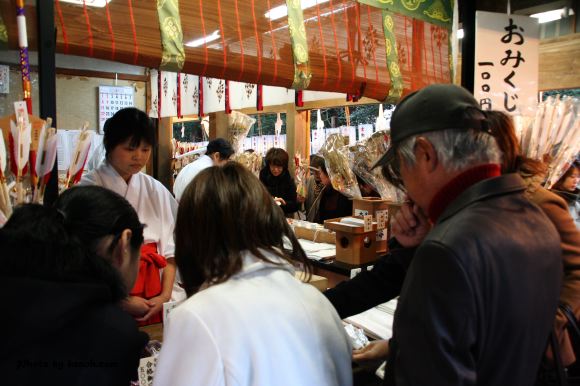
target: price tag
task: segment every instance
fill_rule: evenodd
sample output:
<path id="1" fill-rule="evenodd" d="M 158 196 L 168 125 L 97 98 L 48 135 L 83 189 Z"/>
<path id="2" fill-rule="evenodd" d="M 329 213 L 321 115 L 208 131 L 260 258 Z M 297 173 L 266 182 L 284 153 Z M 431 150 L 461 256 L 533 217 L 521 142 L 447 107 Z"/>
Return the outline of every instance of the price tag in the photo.
<path id="1" fill-rule="evenodd" d="M 168 301 L 170 302 L 165 302 L 163 305 L 163 318 L 164 324 L 167 320 L 167 318 L 170 312 L 182 302 L 180 301 Z"/>
<path id="2" fill-rule="evenodd" d="M 381 211 L 376 211 L 377 227 L 377 229 L 384 229 L 386 228 L 387 218 L 387 210 L 379 210 Z"/>
<path id="3" fill-rule="evenodd" d="M 364 230 L 365 232 L 369 232 L 373 230 L 373 228 L 372 215 L 365 215 L 364 217 L 363 215 L 364 225 Z"/>

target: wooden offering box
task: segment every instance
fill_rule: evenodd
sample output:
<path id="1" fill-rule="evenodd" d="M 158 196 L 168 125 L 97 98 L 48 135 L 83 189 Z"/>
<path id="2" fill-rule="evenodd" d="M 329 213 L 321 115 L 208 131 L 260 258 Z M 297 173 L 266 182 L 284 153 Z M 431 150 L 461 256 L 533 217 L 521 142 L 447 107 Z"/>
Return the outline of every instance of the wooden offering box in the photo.
<path id="1" fill-rule="evenodd" d="M 336 260 L 350 264 L 364 264 L 376 260 L 377 256 L 376 251 L 376 240 L 377 226 L 374 222 L 371 231 L 365 232 L 363 225 L 359 226 L 351 225 L 345 223 L 341 223 L 341 218 L 325 220 L 324 225 L 325 227 L 336 232 Z"/>
<path id="2" fill-rule="evenodd" d="M 378 223 L 378 227 L 376 237 L 376 252 L 382 253 L 387 251 L 387 241 L 390 236 L 390 228 L 391 218 L 394 216 L 401 206 L 400 204 L 378 198 L 370 197 L 364 197 L 360 199 L 353 199 L 353 216 L 373 215 L 373 221 Z M 384 226 L 377 218 L 381 216 L 381 212 L 385 219 Z"/>

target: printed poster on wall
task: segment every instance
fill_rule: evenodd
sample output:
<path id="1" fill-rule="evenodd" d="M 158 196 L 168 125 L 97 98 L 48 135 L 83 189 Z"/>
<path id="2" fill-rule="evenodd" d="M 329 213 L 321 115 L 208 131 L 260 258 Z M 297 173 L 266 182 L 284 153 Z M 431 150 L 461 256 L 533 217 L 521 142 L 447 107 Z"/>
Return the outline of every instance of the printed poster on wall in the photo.
<path id="1" fill-rule="evenodd" d="M 99 129 L 103 130 L 105 121 L 116 113 L 120 109 L 134 106 L 134 88 L 130 86 L 99 86 Z"/>
<path id="2" fill-rule="evenodd" d="M 484 110 L 500 110 L 511 114 L 522 113 L 526 114 L 527 108 L 537 106 L 538 98 L 538 66 L 539 44 L 539 25 L 537 19 L 524 16 L 476 11 L 474 95 Z"/>

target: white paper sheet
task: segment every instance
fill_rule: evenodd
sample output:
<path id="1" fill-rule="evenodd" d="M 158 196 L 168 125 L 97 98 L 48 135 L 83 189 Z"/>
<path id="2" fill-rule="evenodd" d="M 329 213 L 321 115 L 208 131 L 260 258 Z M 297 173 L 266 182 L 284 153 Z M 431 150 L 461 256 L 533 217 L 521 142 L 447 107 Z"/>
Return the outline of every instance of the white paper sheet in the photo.
<path id="1" fill-rule="evenodd" d="M 392 335 L 392 328 L 394 319 L 394 315 L 397 304 L 397 299 L 393 299 L 393 300 L 358 314 L 345 319 L 345 322 L 352 324 L 357 327 L 362 328 L 368 336 L 377 339 L 389 339 Z"/>

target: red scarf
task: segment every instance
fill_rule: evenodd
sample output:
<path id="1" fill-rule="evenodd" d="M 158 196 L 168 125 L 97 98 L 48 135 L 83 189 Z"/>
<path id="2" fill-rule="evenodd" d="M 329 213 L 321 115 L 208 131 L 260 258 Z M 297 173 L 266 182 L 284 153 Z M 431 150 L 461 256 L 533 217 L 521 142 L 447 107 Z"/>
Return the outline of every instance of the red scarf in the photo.
<path id="1" fill-rule="evenodd" d="M 480 181 L 501 175 L 500 165 L 495 164 L 487 164 L 472 168 L 460 174 L 444 186 L 434 197 L 429 205 L 428 214 L 432 223 L 436 222 L 438 218 L 444 211 L 457 197 L 471 186 Z"/>
<path id="2" fill-rule="evenodd" d="M 141 252 L 138 275 L 134 286 L 130 293 L 131 296 L 138 296 L 146 299 L 150 299 L 160 294 L 162 290 L 160 274 L 160 269 L 165 267 L 167 265 L 166 260 L 164 257 L 157 253 L 157 247 L 156 243 L 152 243 L 148 244 L 144 244 L 141 249 Z M 138 323 L 141 325 L 147 325 L 162 322 L 162 312 L 157 313 L 159 314 L 154 315 L 146 321 Z"/>

